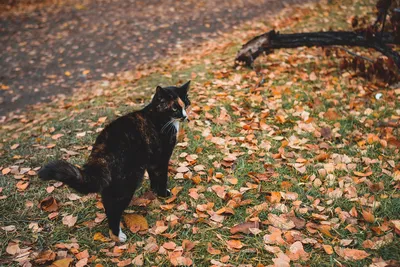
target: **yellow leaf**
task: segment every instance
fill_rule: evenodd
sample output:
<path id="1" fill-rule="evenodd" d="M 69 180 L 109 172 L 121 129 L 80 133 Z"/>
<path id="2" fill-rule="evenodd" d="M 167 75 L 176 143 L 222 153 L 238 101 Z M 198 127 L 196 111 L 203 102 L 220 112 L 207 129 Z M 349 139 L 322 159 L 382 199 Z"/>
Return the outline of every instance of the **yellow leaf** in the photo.
<path id="1" fill-rule="evenodd" d="M 343 258 L 347 260 L 361 260 L 369 256 L 370 254 L 362 250 L 353 249 L 345 248 L 341 248 L 337 246 L 334 249 L 337 254 Z"/>
<path id="2" fill-rule="evenodd" d="M 241 249 L 243 246 L 240 240 L 229 240 L 226 242 L 228 246 L 228 248 L 233 249 Z"/>
<path id="3" fill-rule="evenodd" d="M 325 252 L 329 255 L 333 254 L 334 251 L 333 250 L 332 246 L 328 245 L 322 245 L 324 250 L 325 250 Z"/>
<path id="4" fill-rule="evenodd" d="M 65 259 L 61 259 L 54 262 L 52 264 L 50 267 L 69 267 L 71 264 L 73 260 L 72 258 L 63 258 Z"/>
<path id="5" fill-rule="evenodd" d="M 102 234 L 103 233 L 98 232 L 94 234 L 93 240 L 96 241 L 107 242 L 110 240 L 106 237 Z"/>
<path id="6" fill-rule="evenodd" d="M 125 215 L 124 216 L 124 220 L 128 228 L 134 233 L 138 231 L 148 230 L 149 228 L 147 220 L 143 216 L 136 214 L 127 214 Z"/>
<path id="7" fill-rule="evenodd" d="M 364 220 L 370 223 L 374 223 L 375 219 L 374 215 L 370 212 L 366 210 L 364 210 L 362 211 L 362 215 L 364 219 Z"/>

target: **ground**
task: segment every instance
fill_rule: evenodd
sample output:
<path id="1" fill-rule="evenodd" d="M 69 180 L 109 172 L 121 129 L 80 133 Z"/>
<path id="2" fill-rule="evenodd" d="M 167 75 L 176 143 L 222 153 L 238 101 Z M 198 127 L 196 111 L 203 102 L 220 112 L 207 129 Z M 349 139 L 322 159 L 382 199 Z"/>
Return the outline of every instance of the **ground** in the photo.
<path id="1" fill-rule="evenodd" d="M 108 77 L 72 96 L 37 105 L 24 112 L 7 117 L 1 126 L 0 156 L 2 160 L 0 168 L 1 241 L 1 264 L 28 264 L 92 266 L 188 266 L 192 264 L 198 266 L 398 266 L 400 259 L 400 163 L 399 149 L 400 89 L 376 79 L 365 79 L 360 73 L 343 67 L 342 61 L 353 57 L 340 49 L 303 48 L 276 51 L 272 54 L 258 58 L 253 69 L 233 67 L 235 54 L 247 40 L 272 28 L 285 32 L 337 29 L 349 29 L 350 18 L 356 14 L 373 16 L 374 1 L 342 1 L 287 8 L 269 21 L 255 20 L 198 47 L 140 68 Z M 81 196 L 59 183 L 39 181 L 35 173 L 49 160 L 63 158 L 77 165 L 83 164 L 99 131 L 113 119 L 146 104 L 157 85 L 181 84 L 192 79 L 189 95 L 192 103 L 190 114 L 192 120 L 183 126 L 170 166 L 170 186 L 174 197 L 157 200 L 149 191 L 149 183 L 146 179 L 126 212 L 122 227 L 129 239 L 125 245 L 110 241 L 103 209 L 98 195 Z M 377 58 L 380 54 L 364 49 L 351 50 L 369 58 Z"/>
<path id="2" fill-rule="evenodd" d="M 62 1 L 48 0 L 35 9 L 25 5 L 21 8 L 14 7 L 11 11 L 2 12 L 0 3 L 0 65 L 0 116 L 30 104 L 40 102 L 58 94 L 71 94 L 73 90 L 89 82 L 100 80 L 105 75 L 132 69 L 141 64 L 159 60 L 176 50 L 198 45 L 199 42 L 215 37 L 254 17 L 265 18 L 277 12 L 286 5 L 306 1 L 302 0 L 291 0 L 279 1 L 275 0 L 215 1 L 206 0 L 192 1 L 118 0 L 84 1 L 68 0 Z M 46 2 L 55 2 L 56 4 L 45 6 Z"/>

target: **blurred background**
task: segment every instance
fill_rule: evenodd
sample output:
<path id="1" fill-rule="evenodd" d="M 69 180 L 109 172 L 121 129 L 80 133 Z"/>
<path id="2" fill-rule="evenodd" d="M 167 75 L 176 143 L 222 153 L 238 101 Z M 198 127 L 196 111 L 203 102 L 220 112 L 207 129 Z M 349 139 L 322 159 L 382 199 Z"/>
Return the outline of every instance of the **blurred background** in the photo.
<path id="1" fill-rule="evenodd" d="M 285 6 L 306 1 L 302 0 L 189 0 L 181 1 L 165 0 L 0 0 L 0 116 L 40 101 L 45 101 L 50 97 L 59 94 L 68 94 L 88 81 L 100 79 L 105 75 L 135 68 L 137 65 L 160 59 L 178 48 L 194 46 L 203 40 L 214 37 L 233 28 L 237 25 L 255 17 L 266 16 L 275 13 Z"/>

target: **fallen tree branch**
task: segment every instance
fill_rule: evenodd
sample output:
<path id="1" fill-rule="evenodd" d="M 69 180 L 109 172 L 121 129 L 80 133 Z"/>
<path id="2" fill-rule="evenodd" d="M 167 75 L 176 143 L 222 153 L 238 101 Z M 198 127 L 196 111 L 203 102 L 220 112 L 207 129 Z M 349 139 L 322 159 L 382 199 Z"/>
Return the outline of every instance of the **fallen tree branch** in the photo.
<path id="1" fill-rule="evenodd" d="M 288 48 L 321 46 L 355 46 L 375 49 L 376 50 L 394 61 L 394 62 L 400 71 L 400 55 L 389 47 L 387 44 L 395 44 L 395 38 L 389 33 L 384 33 L 378 37 L 367 31 L 357 32 L 337 31 L 301 33 L 285 34 L 281 34 L 272 30 L 272 31 L 265 33 L 254 38 L 241 47 L 237 55 L 235 61 L 244 63 L 248 66 L 252 66 L 255 59 L 260 55 L 264 53 L 268 54 L 273 52 L 274 49 Z"/>

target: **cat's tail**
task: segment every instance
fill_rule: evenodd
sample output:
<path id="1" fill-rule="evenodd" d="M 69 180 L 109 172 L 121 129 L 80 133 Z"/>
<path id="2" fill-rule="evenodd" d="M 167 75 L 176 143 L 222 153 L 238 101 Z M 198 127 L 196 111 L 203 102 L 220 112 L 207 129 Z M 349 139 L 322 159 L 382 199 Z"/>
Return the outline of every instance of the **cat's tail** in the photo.
<path id="1" fill-rule="evenodd" d="M 46 165 L 39 171 L 38 176 L 43 180 L 55 180 L 60 181 L 66 184 L 77 191 L 84 194 L 99 192 L 103 188 L 105 180 L 100 177 L 96 177 L 89 171 L 85 170 L 86 168 L 82 170 L 71 164 L 65 161 L 61 160 L 51 162 Z"/>

